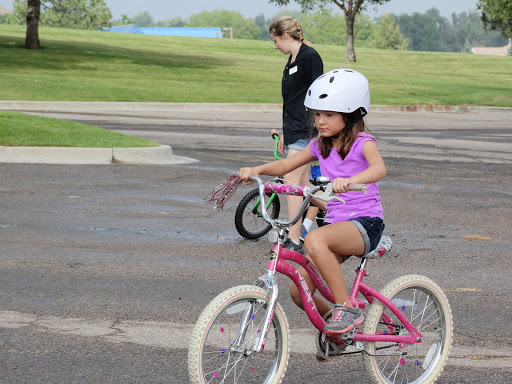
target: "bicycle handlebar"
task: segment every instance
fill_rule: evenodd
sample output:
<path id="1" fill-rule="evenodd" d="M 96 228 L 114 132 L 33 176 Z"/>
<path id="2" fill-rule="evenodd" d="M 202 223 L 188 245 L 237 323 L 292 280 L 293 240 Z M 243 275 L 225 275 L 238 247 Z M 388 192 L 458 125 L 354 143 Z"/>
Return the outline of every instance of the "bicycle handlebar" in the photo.
<path id="1" fill-rule="evenodd" d="M 279 135 L 276 133 L 271 134 L 272 137 L 275 141 L 274 152 L 274 156 L 276 160 L 282 160 L 282 158 L 278 155 L 279 143 Z"/>
<path id="2" fill-rule="evenodd" d="M 284 185 L 286 184 L 278 183 L 267 182 L 263 184 L 265 193 L 275 193 L 288 195 L 303 196 L 308 193 L 315 193 L 310 191 L 310 187 L 306 186 Z M 335 199 L 340 201 L 344 203 L 344 201 L 336 196 L 333 196 L 332 183 L 328 183 L 328 184 L 321 186 L 317 190 L 321 189 L 325 192 L 314 197 L 327 202 Z M 367 186 L 363 184 L 351 184 L 348 188 L 349 191 L 359 191 L 366 192 Z"/>
<path id="3" fill-rule="evenodd" d="M 273 226 L 277 225 L 284 226 L 294 225 L 304 213 L 310 202 L 313 197 L 328 202 L 333 200 L 337 200 L 345 204 L 345 201 L 339 197 L 335 195 L 332 189 L 332 183 L 322 184 L 311 188 L 307 186 L 300 186 L 285 184 L 268 182 L 264 183 L 258 176 L 251 176 L 251 180 L 257 182 L 260 196 L 262 216 L 264 220 Z M 266 210 L 265 197 L 265 193 L 274 193 L 306 197 L 303 202 L 295 217 L 290 221 L 285 221 L 274 219 L 270 219 Z M 349 191 L 366 191 L 367 186 L 363 184 L 354 184 L 349 186 Z M 322 189 L 322 194 L 316 195 L 314 194 Z"/>

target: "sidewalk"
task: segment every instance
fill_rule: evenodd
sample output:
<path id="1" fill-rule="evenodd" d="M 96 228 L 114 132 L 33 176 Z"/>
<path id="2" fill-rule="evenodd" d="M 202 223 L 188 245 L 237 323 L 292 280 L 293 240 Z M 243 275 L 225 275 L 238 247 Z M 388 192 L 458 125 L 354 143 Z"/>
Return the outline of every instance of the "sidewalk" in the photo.
<path id="1" fill-rule="evenodd" d="M 135 117 L 139 114 L 144 115 L 153 114 L 162 116 L 164 114 L 217 113 L 259 113 L 281 113 L 281 104 L 260 104 L 238 103 L 234 104 L 220 103 L 159 103 L 113 102 L 21 101 L 0 101 L 0 110 L 25 112 L 34 114 L 43 113 L 53 113 L 84 114 L 101 116 L 110 115 L 124 115 L 128 117 Z M 88 164 L 105 164 L 120 163 L 143 164 L 180 164 L 194 162 L 198 160 L 174 155 L 171 146 L 166 145 L 155 147 L 133 148 L 74 148 L 52 147 L 0 147 L 0 162 L 17 163 Z M 500 107 L 470 106 L 405 105 L 371 105 L 372 111 L 387 112 L 420 112 L 443 113 L 512 113 L 512 108 Z"/>

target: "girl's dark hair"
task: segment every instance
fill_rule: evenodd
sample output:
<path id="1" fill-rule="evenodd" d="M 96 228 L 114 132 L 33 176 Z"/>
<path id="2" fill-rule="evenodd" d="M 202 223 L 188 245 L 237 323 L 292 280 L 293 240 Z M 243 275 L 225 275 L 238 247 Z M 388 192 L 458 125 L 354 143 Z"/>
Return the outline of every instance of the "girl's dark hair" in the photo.
<path id="1" fill-rule="evenodd" d="M 366 131 L 366 126 L 359 110 L 352 113 L 341 113 L 343 119 L 345 123 L 345 127 L 335 137 L 319 137 L 318 143 L 321 154 L 323 158 L 327 158 L 334 146 L 334 143 L 339 144 L 335 146 L 341 148 L 337 151 L 343 160 L 348 154 L 354 141 L 359 133 Z"/>

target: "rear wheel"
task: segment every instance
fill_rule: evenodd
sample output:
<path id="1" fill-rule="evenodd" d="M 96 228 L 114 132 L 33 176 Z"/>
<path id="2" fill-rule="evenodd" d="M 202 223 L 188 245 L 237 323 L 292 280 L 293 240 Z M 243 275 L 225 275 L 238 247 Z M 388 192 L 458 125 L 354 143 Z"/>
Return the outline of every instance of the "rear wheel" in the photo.
<path id="1" fill-rule="evenodd" d="M 240 202 L 236 210 L 235 217 L 235 227 L 240 235 L 248 239 L 256 239 L 265 235 L 271 229 L 271 225 L 265 221 L 261 215 L 261 206 L 258 189 L 254 189 L 248 193 Z M 267 209 L 267 213 L 271 219 L 275 219 L 279 216 L 280 208 L 280 202 L 277 194 L 267 194 L 267 199 L 271 199 Z"/>
<path id="2" fill-rule="evenodd" d="M 453 324 L 450 306 L 446 297 L 441 288 L 431 280 L 425 277 L 417 275 L 408 275 L 399 278 L 386 285 L 381 293 L 390 300 L 422 335 L 422 342 L 413 344 L 399 344 L 391 342 L 364 342 L 365 348 L 370 354 L 380 354 L 381 356 L 362 355 L 365 370 L 373 383 L 434 383 L 444 368 L 447 360 L 452 341 L 453 331 Z M 395 315 L 379 301 L 375 300 L 371 306 L 364 324 L 363 333 L 368 334 L 385 334 L 408 335 L 409 333 Z"/>

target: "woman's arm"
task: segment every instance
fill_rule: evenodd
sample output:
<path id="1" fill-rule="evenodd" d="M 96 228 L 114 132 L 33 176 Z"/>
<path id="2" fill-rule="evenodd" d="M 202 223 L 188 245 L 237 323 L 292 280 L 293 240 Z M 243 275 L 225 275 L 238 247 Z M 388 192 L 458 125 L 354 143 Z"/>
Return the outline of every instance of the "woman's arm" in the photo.
<path id="1" fill-rule="evenodd" d="M 262 175 L 275 176 L 282 176 L 301 166 L 309 163 L 314 160 L 314 157 L 310 154 L 309 145 L 295 155 L 288 157 L 284 159 L 268 163 L 252 168 L 241 168 L 239 174 L 240 177 L 249 184 L 253 182 L 248 180 L 251 175 L 256 176 Z"/>

